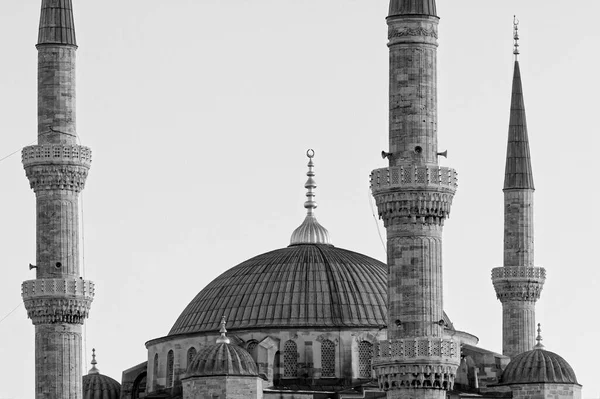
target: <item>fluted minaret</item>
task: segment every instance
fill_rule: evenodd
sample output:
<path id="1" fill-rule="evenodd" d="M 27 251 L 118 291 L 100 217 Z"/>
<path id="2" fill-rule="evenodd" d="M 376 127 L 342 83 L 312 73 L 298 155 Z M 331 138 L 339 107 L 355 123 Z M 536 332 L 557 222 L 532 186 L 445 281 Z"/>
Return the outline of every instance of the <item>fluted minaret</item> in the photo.
<path id="1" fill-rule="evenodd" d="M 387 20 L 390 55 L 389 114 L 389 153 L 382 154 L 389 159 L 389 168 L 374 170 L 371 176 L 371 185 L 378 209 L 387 231 L 387 247 L 389 272 L 388 283 L 388 340 L 375 344 L 373 364 L 380 387 L 388 392 L 388 398 L 445 398 L 447 390 L 452 389 L 460 355 L 459 344 L 446 334 L 443 319 L 442 266 L 442 227 L 449 214 L 458 179 L 454 169 L 439 166 L 437 142 L 437 55 L 438 21 L 435 0 L 392 0 Z"/>
<path id="2" fill-rule="evenodd" d="M 82 399 L 82 325 L 87 317 L 94 293 L 94 284 L 80 278 L 79 225 L 78 196 L 84 185 L 91 162 L 91 150 L 78 144 L 75 121 L 75 73 L 76 43 L 71 0 L 42 0 L 39 34 L 37 47 L 38 53 L 38 144 L 23 149 L 22 160 L 31 187 L 36 195 L 36 266 L 36 279 L 23 282 L 22 295 L 27 312 L 35 327 L 35 359 L 36 399 Z"/>
<path id="3" fill-rule="evenodd" d="M 504 266 L 492 270 L 492 280 L 498 299 L 502 302 L 503 314 L 503 354 L 510 357 L 533 349 L 536 334 L 535 325 L 535 303 L 539 299 L 545 279 L 545 269 L 534 266 L 533 196 L 534 188 L 522 86 L 518 57 L 518 26 L 515 19 L 514 35 L 515 39 L 515 56 L 507 152 L 504 187 Z"/>

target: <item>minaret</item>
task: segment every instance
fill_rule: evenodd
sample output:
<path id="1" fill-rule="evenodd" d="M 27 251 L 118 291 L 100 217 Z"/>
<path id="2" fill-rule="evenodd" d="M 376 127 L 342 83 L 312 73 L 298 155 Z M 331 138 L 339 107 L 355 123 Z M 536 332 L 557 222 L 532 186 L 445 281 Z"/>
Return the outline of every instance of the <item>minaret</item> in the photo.
<path id="1" fill-rule="evenodd" d="M 374 170 L 371 175 L 371 187 L 381 217 L 387 230 L 388 288 L 388 340 L 377 343 L 374 347 L 373 364 L 380 388 L 387 391 L 387 398 L 414 398 L 443 399 L 453 386 L 455 374 L 460 361 L 459 344 L 446 333 L 443 319 L 442 266 L 442 230 L 445 219 L 449 216 L 452 200 L 457 187 L 457 176 L 454 169 L 439 166 L 437 142 L 437 55 L 438 21 L 435 0 L 392 0 L 387 18 L 390 55 L 389 118 L 389 153 L 382 153 L 389 161 L 389 168 Z"/>
<path id="2" fill-rule="evenodd" d="M 36 399 L 82 399 L 82 325 L 87 317 L 94 293 L 94 284 L 80 278 L 79 225 L 78 196 L 84 185 L 91 162 L 91 150 L 78 144 L 75 121 L 75 58 L 77 49 L 71 0 L 42 0 L 39 34 L 37 47 L 38 53 L 38 144 L 23 148 L 22 161 L 31 186 L 36 196 L 36 266 L 36 279 L 23 282 L 22 295 L 27 312 L 35 327 L 35 359 Z"/>
<path id="3" fill-rule="evenodd" d="M 539 299 L 545 280 L 545 269 L 534 266 L 533 196 L 534 188 L 522 87 L 518 58 L 519 50 L 518 22 L 515 17 L 514 30 L 515 43 L 514 52 L 515 57 L 507 151 L 504 186 L 504 266 L 492 269 L 492 280 L 498 299 L 502 302 L 503 314 L 503 354 L 510 357 L 533 349 L 535 336 L 535 303 Z"/>

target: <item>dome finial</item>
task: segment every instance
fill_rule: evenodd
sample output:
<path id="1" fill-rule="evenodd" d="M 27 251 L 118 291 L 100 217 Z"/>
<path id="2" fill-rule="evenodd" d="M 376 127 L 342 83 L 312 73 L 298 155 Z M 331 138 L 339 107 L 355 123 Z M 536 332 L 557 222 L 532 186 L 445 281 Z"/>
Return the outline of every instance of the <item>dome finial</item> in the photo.
<path id="1" fill-rule="evenodd" d="M 307 200 L 304 205 L 307 210 L 307 215 L 311 217 L 314 213 L 314 211 L 317 207 L 317 203 L 314 199 L 315 195 L 314 190 L 317 186 L 313 178 L 315 175 L 313 168 L 314 168 L 313 158 L 315 154 L 313 149 L 309 149 L 306 154 L 309 159 L 308 167 L 309 169 L 307 173 L 308 179 L 305 185 L 307 192 L 306 194 Z"/>
<path id="2" fill-rule="evenodd" d="M 517 18 L 514 14 L 513 25 L 514 49 L 513 53 L 515 56 L 515 61 L 518 61 L 518 55 L 520 54 L 519 47 L 519 39 L 518 26 L 520 21 Z"/>
<path id="3" fill-rule="evenodd" d="M 291 238 L 290 245 L 301 244 L 331 244 L 328 231 L 318 223 L 314 215 L 314 211 L 317 207 L 317 203 L 314 199 L 315 195 L 314 191 L 317 186 L 314 178 L 315 174 L 314 169 L 314 164 L 313 160 L 315 153 L 313 149 L 308 149 L 306 154 L 309 159 L 308 166 L 308 170 L 307 174 L 308 178 L 305 184 L 307 201 L 303 204 L 307 210 L 307 214 L 304 221 L 293 233 Z"/>
<path id="4" fill-rule="evenodd" d="M 224 315 L 221 320 L 220 336 L 215 343 L 219 344 L 223 344 L 222 343 L 226 344 L 230 344 L 230 340 L 226 335 L 227 332 L 226 327 L 226 319 Z"/>
<path id="5" fill-rule="evenodd" d="M 541 335 L 541 324 L 539 323 L 538 322 L 537 335 L 536 339 L 537 343 L 535 346 L 535 348 L 540 348 L 538 349 L 544 348 L 544 346 L 541 342 L 543 339 Z"/>
<path id="6" fill-rule="evenodd" d="M 92 362 L 91 360 L 92 367 L 89 371 L 88 374 L 100 374 L 99 369 L 96 368 L 97 361 L 96 360 L 95 348 L 93 348 L 92 351 Z"/>

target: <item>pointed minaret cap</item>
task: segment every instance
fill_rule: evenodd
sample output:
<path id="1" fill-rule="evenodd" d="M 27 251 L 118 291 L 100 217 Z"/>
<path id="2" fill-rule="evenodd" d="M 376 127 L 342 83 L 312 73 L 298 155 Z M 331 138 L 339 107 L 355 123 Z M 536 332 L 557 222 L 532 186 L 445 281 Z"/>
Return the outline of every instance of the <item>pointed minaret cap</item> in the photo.
<path id="1" fill-rule="evenodd" d="M 536 339 L 537 343 L 534 347 L 534 349 L 543 349 L 544 347 L 544 346 L 541 342 L 543 339 L 541 335 L 541 325 L 542 324 L 538 323 L 537 335 Z"/>
<path id="2" fill-rule="evenodd" d="M 77 46 L 76 42 L 74 21 L 72 5 L 72 0 L 42 0 L 41 12 L 39 30 L 38 45 L 60 45 Z"/>
<path id="3" fill-rule="evenodd" d="M 408 15 L 421 15 L 432 16 L 437 17 L 436 6 L 436 0 L 390 0 L 389 17 L 395 16 Z"/>
<path id="4" fill-rule="evenodd" d="M 520 70 L 518 60 L 515 60 L 512 90 L 509 128 L 506 163 L 505 173 L 504 190 L 517 189 L 534 189 L 533 175 L 532 171 L 525 110 Z M 518 34 L 515 29 L 515 40 L 517 46 L 518 44 Z M 515 58 L 518 54 L 518 47 L 515 47 Z M 519 23 L 515 18 L 515 26 Z"/>
<path id="5" fill-rule="evenodd" d="M 290 245 L 305 244 L 324 244 L 331 245 L 329 234 L 326 228 L 320 225 L 314 215 L 314 211 L 317 207 L 317 203 L 314 199 L 315 195 L 314 190 L 317 186 L 314 178 L 315 174 L 313 169 L 314 167 L 313 159 L 314 155 L 314 150 L 310 149 L 306 152 L 309 159 L 308 167 L 309 169 L 307 173 L 308 179 L 305 185 L 307 192 L 306 196 L 308 200 L 305 202 L 304 206 L 307 210 L 307 215 L 301 225 L 297 228 L 296 228 L 291 237 Z"/>
<path id="6" fill-rule="evenodd" d="M 97 362 L 96 359 L 95 349 L 92 349 L 92 358 L 91 365 L 92 363 L 92 368 L 89 370 L 88 375 L 99 374 L 100 374 L 100 371 L 96 367 Z"/>
<path id="7" fill-rule="evenodd" d="M 226 328 L 226 320 L 225 316 L 223 316 L 221 321 L 220 336 L 216 341 L 217 344 L 229 344 L 231 343 L 230 339 L 226 336 L 227 331 Z"/>

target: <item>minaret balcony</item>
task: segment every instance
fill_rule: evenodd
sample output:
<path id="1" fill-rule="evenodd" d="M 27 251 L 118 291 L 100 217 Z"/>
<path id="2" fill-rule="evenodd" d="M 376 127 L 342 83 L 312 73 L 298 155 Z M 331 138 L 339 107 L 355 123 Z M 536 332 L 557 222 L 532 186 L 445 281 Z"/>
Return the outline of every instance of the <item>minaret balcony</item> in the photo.
<path id="1" fill-rule="evenodd" d="M 502 302 L 517 301 L 532 302 L 536 302 L 540 297 L 546 277 L 546 272 L 544 268 L 537 267 L 510 266 L 512 267 L 497 267 L 492 270 L 492 280 L 498 299 Z"/>
<path id="2" fill-rule="evenodd" d="M 407 165 L 373 170 L 371 174 L 371 189 L 377 205 L 380 217 L 384 222 L 385 228 L 391 223 L 421 223 L 431 225 L 443 225 L 444 220 L 449 216 L 452 200 L 458 185 L 457 173 L 454 169 L 432 165 Z"/>
<path id="3" fill-rule="evenodd" d="M 433 165 L 408 165 L 377 169 L 371 172 L 371 188 L 374 195 L 399 189 L 413 190 L 426 189 L 454 193 L 458 186 L 458 175 L 455 169 L 445 167 L 441 167 Z"/>
<path id="4" fill-rule="evenodd" d="M 452 390 L 457 369 L 460 362 L 460 350 L 458 342 L 447 338 L 435 338 L 424 337 L 377 342 L 373 348 L 373 365 L 380 388 L 385 391 L 406 388 Z"/>
<path id="5" fill-rule="evenodd" d="M 33 324 L 44 324 L 59 323 L 82 324 L 88 316 L 95 291 L 94 282 L 81 279 L 37 279 L 23 282 L 22 287 L 22 296 L 29 318 L 32 319 Z"/>
<path id="6" fill-rule="evenodd" d="M 90 148 L 78 145 L 56 144 L 46 144 L 42 145 L 34 145 L 25 147 L 22 151 L 22 161 L 25 168 L 35 165 L 46 165 L 50 164 L 73 165 L 90 168 L 92 160 L 92 153 Z"/>

